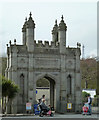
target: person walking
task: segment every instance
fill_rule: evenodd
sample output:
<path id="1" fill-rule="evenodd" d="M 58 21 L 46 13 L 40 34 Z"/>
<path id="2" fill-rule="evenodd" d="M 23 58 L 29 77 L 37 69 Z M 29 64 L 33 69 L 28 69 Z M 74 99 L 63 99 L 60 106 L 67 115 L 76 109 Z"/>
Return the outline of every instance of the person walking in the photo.
<path id="1" fill-rule="evenodd" d="M 41 95 L 43 96 L 39 99 L 38 98 L 39 104 L 41 103 L 44 98 L 45 100 L 45 95 Z"/>
<path id="2" fill-rule="evenodd" d="M 92 101 L 92 97 L 91 99 L 90 94 L 88 94 L 88 98 L 89 110 L 88 115 L 91 115 L 92 113 L 91 107 Z"/>

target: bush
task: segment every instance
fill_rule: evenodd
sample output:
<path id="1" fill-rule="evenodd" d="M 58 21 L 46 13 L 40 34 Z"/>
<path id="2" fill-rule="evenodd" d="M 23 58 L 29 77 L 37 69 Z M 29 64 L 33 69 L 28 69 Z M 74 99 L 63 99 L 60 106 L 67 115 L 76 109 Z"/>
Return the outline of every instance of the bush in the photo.
<path id="1" fill-rule="evenodd" d="M 95 95 L 93 101 L 92 100 L 92 104 L 94 107 L 98 106 L 99 101 L 98 103 L 99 99 L 99 95 Z"/>
<path id="2" fill-rule="evenodd" d="M 88 101 L 88 97 L 87 99 L 88 95 L 90 95 L 90 94 L 86 92 L 82 92 L 82 102 L 83 104 L 87 102 Z"/>

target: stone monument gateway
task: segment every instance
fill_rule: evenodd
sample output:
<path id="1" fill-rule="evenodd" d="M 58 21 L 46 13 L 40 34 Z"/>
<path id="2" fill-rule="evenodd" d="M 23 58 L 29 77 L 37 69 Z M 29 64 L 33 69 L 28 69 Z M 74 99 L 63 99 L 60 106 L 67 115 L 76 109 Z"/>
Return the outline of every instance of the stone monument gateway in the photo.
<path id="1" fill-rule="evenodd" d="M 67 27 L 62 16 L 59 24 L 58 26 L 57 21 L 56 19 L 55 24 L 52 31 L 52 40 L 50 44 L 49 41 L 44 41 L 38 40 L 38 43 L 35 39 L 35 24 L 31 13 L 30 13 L 28 21 L 27 18 L 22 29 L 22 45 L 20 45 L 16 44 L 16 39 L 14 39 L 14 43 L 12 44 L 10 40 L 9 45 L 7 43 L 7 67 L 5 72 L 5 76 L 15 82 L 20 88 L 20 90 L 18 94 L 12 103 L 12 113 L 16 114 L 17 113 L 25 113 L 26 111 L 26 103 L 29 102 L 33 105 L 36 103 L 36 83 L 38 79 L 44 78 L 48 79 L 50 83 L 50 102 L 51 106 L 53 106 L 56 112 L 64 113 L 68 112 L 67 107 L 67 103 L 72 103 L 72 108 L 71 112 L 81 112 L 81 84 L 80 63 L 80 57 L 81 53 L 80 49 L 80 45 L 78 42 L 76 48 L 69 47 L 66 47 L 66 35 Z M 7 112 L 8 114 L 10 110 L 10 108 L 8 103 Z"/>

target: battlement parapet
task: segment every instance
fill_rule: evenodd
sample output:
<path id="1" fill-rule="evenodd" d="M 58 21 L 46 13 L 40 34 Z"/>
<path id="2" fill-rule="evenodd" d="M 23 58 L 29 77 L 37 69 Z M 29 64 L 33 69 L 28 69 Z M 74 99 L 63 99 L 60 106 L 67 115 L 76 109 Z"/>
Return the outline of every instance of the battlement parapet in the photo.
<path id="1" fill-rule="evenodd" d="M 19 53 L 27 53 L 27 49 L 26 45 L 16 45 L 12 44 L 8 47 L 7 48 L 7 53 L 8 55 L 12 53 L 14 54 Z"/>
<path id="2" fill-rule="evenodd" d="M 57 44 L 53 41 L 49 42 L 50 41 L 44 41 L 44 44 L 43 41 L 39 40 L 38 39 L 38 44 L 35 39 L 34 43 L 34 46 L 38 48 L 59 48 L 59 44 L 55 45 Z"/>
<path id="3" fill-rule="evenodd" d="M 44 41 L 44 47 L 48 47 L 46 48 L 50 47 L 49 42 L 50 41 Z"/>
<path id="4" fill-rule="evenodd" d="M 66 48 L 67 53 L 73 55 L 75 55 L 75 57 L 78 53 L 79 56 L 81 53 L 80 48 L 76 47 L 78 48 L 71 47 L 67 47 L 69 48 Z"/>

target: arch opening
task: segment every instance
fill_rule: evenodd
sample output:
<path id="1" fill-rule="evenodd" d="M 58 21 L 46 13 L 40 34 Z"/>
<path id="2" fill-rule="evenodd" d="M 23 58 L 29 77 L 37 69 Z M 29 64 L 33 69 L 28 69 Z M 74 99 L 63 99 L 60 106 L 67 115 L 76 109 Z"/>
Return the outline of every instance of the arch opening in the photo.
<path id="1" fill-rule="evenodd" d="M 43 95 L 45 95 L 46 103 L 46 105 L 50 105 L 51 107 L 55 108 L 56 104 L 55 106 L 56 102 L 55 99 L 56 101 L 56 95 L 55 82 L 51 77 L 44 75 L 46 76 L 44 76 L 36 81 L 36 100 L 40 99 L 42 96 Z"/>

